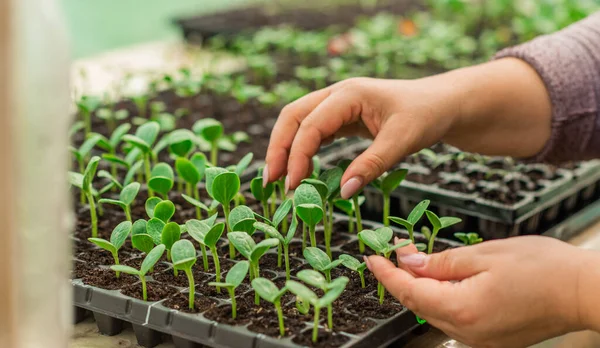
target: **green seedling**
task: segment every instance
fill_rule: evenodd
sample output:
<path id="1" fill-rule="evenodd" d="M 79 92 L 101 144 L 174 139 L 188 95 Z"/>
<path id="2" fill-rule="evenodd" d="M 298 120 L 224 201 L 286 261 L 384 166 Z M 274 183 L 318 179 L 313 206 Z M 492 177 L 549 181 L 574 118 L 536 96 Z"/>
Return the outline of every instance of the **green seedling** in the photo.
<path id="1" fill-rule="evenodd" d="M 71 172 L 69 174 L 69 180 L 72 185 L 78 187 L 84 194 L 89 205 L 92 229 L 92 238 L 98 238 L 97 214 L 95 200 L 95 196 L 99 193 L 92 187 L 92 182 L 95 177 L 100 158 L 94 155 L 90 160 L 83 173 L 83 174 Z"/>
<path id="2" fill-rule="evenodd" d="M 227 228 L 227 233 L 231 232 L 231 226 L 229 226 L 230 202 L 235 198 L 239 191 L 240 187 L 240 178 L 236 173 L 230 172 L 225 169 L 217 167 L 213 167 L 206 170 L 206 186 L 208 194 L 216 201 L 222 205 Z M 230 244 L 230 258 L 235 259 L 235 248 Z"/>
<path id="3" fill-rule="evenodd" d="M 187 233 L 194 239 L 202 246 L 203 257 L 205 270 L 209 269 L 208 268 L 206 257 L 206 251 L 204 247 L 208 247 L 210 249 L 215 267 L 216 282 L 220 282 L 221 278 L 220 265 L 217 248 L 217 244 L 223 233 L 225 226 L 223 223 L 218 223 L 211 226 L 209 223 L 196 220 L 190 220 L 186 222 Z M 220 287 L 217 287 L 217 291 L 220 292 Z"/>
<path id="4" fill-rule="evenodd" d="M 192 128 L 194 133 L 210 144 L 211 148 L 211 154 L 210 159 L 213 166 L 217 166 L 218 160 L 219 140 L 223 137 L 224 133 L 223 125 L 218 121 L 214 119 L 210 118 L 206 118 L 198 121 L 194 124 Z"/>
<path id="5" fill-rule="evenodd" d="M 202 210 L 209 210 L 200 200 L 198 184 L 204 177 L 206 166 L 206 158 L 204 154 L 200 153 L 196 153 L 189 159 L 182 157 L 177 157 L 175 164 L 175 168 L 179 177 L 183 179 L 186 183 L 186 194 L 182 196 L 187 202 L 195 206 L 196 210 L 197 219 L 202 219 Z"/>
<path id="6" fill-rule="evenodd" d="M 327 192 L 324 198 L 324 209 L 326 213 L 323 218 L 326 253 L 331 257 L 331 238 L 333 227 L 333 214 L 334 202 L 340 194 L 340 182 L 344 172 L 339 166 L 325 171 L 319 176 L 319 180 L 324 183 L 327 188 Z"/>
<path id="7" fill-rule="evenodd" d="M 138 270 L 132 267 L 123 265 L 114 265 L 110 268 L 115 271 L 138 276 L 142 284 L 142 297 L 144 301 L 147 301 L 147 292 L 146 275 L 154 266 L 162 256 L 165 250 L 165 245 L 158 245 L 151 250 L 146 256 L 142 263 L 140 270 Z"/>
<path id="8" fill-rule="evenodd" d="M 406 176 L 408 172 L 406 169 L 399 169 L 383 175 L 377 179 L 372 182 L 372 186 L 373 186 L 381 192 L 383 197 L 383 222 L 384 226 L 389 226 L 390 200 L 390 196 L 391 192 L 395 190 L 399 186 Z"/>
<path id="9" fill-rule="evenodd" d="M 287 291 L 287 287 L 280 289 L 271 281 L 265 278 L 257 278 L 251 281 L 252 287 L 259 296 L 268 302 L 272 303 L 275 307 L 277 312 L 280 332 L 280 336 L 284 337 L 285 333 L 283 313 L 281 305 L 281 298 Z"/>
<path id="10" fill-rule="evenodd" d="M 440 230 L 451 226 L 461 222 L 462 221 L 460 218 L 452 217 L 439 217 L 431 211 L 427 210 L 426 213 L 427 217 L 432 225 L 433 229 L 430 237 L 429 237 L 427 253 L 430 254 L 433 252 L 433 249 L 435 238 Z"/>
<path id="11" fill-rule="evenodd" d="M 325 294 L 331 290 L 340 287 L 340 286 L 345 287 L 349 280 L 347 277 L 343 277 L 337 278 L 333 281 L 329 281 L 320 273 L 316 271 L 312 270 L 302 270 L 296 274 L 297 278 L 307 284 L 322 290 Z M 330 330 L 333 329 L 333 308 L 331 304 L 327 305 L 328 315 L 328 326 Z"/>
<path id="12" fill-rule="evenodd" d="M 454 233 L 454 236 L 466 245 L 466 246 L 473 245 L 483 242 L 483 239 L 476 233 L 469 233 L 457 232 L 459 233 Z"/>
<path id="13" fill-rule="evenodd" d="M 194 309 L 195 286 L 192 268 L 197 261 L 196 250 L 191 241 L 183 239 L 185 240 L 179 240 L 174 243 L 171 248 L 171 255 L 173 266 L 176 269 L 184 271 L 187 275 L 189 287 L 189 308 Z"/>
<path id="14" fill-rule="evenodd" d="M 326 87 L 327 79 L 329 75 L 329 70 L 325 67 L 320 67 L 310 68 L 302 66 L 297 66 L 295 69 L 295 76 L 300 80 L 310 84 L 312 83 L 316 89 L 321 89 Z"/>
<path id="15" fill-rule="evenodd" d="M 366 284 L 365 283 L 364 272 L 367 267 L 365 262 L 361 262 L 354 257 L 346 254 L 341 254 L 338 259 L 342 261 L 342 265 L 351 270 L 358 273 L 361 281 L 361 288 L 365 288 Z"/>
<path id="16" fill-rule="evenodd" d="M 226 275 L 225 282 L 212 282 L 208 283 L 209 286 L 213 286 L 226 288 L 230 296 L 232 309 L 232 319 L 236 319 L 237 313 L 237 308 L 235 294 L 235 289 L 239 287 L 247 275 L 250 267 L 249 263 L 246 261 L 240 261 L 233 266 Z"/>
<path id="17" fill-rule="evenodd" d="M 203 261 L 203 265 L 204 271 L 208 271 L 208 259 L 206 247 L 208 247 L 204 243 L 205 236 L 211 229 L 215 224 L 217 214 L 214 215 L 204 220 L 190 220 L 185 223 L 185 228 L 189 235 L 193 238 L 200 244 Z M 212 232 L 216 234 L 216 231 Z"/>
<path id="18" fill-rule="evenodd" d="M 365 202 L 365 196 L 357 196 L 357 205 L 355 206 L 354 200 L 350 199 L 351 200 L 338 199 L 334 200 L 334 206 L 338 209 L 342 211 L 347 215 L 349 220 L 348 227 L 348 232 L 352 234 L 356 233 L 355 222 L 355 218 L 358 213 L 357 210 L 359 210 L 361 205 Z"/>
<path id="19" fill-rule="evenodd" d="M 148 234 L 147 227 L 147 221 L 142 219 L 134 221 L 131 231 L 131 240 L 132 246 L 136 249 L 141 251 L 147 254 L 154 248 L 155 244 L 152 235 Z"/>
<path id="20" fill-rule="evenodd" d="M 94 111 L 99 107 L 101 103 L 101 99 L 96 97 L 90 96 L 82 96 L 77 103 L 77 107 L 82 117 L 84 125 L 85 133 L 86 137 L 91 131 L 91 116 Z"/>
<path id="21" fill-rule="evenodd" d="M 256 222 L 254 225 L 255 228 L 262 231 L 271 238 L 275 238 L 279 241 L 278 250 L 279 255 L 279 247 L 283 245 L 286 274 L 286 279 L 290 279 L 290 273 L 289 250 L 289 246 L 295 234 L 297 228 L 298 222 L 297 217 L 294 215 L 292 218 L 292 222 L 285 236 L 275 227 L 261 222 Z M 282 265 L 278 265 L 279 268 Z M 273 224 L 276 226 L 278 224 Z"/>
<path id="22" fill-rule="evenodd" d="M 252 280 L 260 277 L 260 273 L 259 262 L 261 257 L 270 249 L 279 245 L 279 241 L 275 238 L 268 238 L 256 244 L 253 238 L 247 232 L 230 232 L 227 236 L 231 245 L 233 245 L 243 256 L 247 258 L 250 263 L 250 279 Z M 255 294 L 255 301 L 256 305 L 259 305 L 259 299 L 258 294 Z"/>
<path id="23" fill-rule="evenodd" d="M 151 176 L 148 185 L 149 189 L 162 195 L 164 199 L 168 199 L 168 195 L 170 191 L 174 185 L 174 175 L 173 170 L 169 164 L 165 163 L 159 163 L 154 166 L 151 172 Z"/>
<path id="24" fill-rule="evenodd" d="M 100 134 L 96 133 L 91 133 L 91 136 L 99 138 L 96 145 L 106 152 L 101 156 L 106 160 L 111 162 L 111 174 L 116 177 L 117 175 L 117 165 L 122 165 L 129 169 L 129 164 L 123 161 L 116 155 L 118 148 L 122 141 L 124 136 L 130 131 L 131 125 L 127 123 L 121 125 L 114 130 L 109 139 Z"/>
<path id="25" fill-rule="evenodd" d="M 181 235 L 181 227 L 176 222 L 170 222 L 165 224 L 161 233 L 161 241 L 163 245 L 165 245 L 167 252 L 167 260 L 172 262 L 171 250 L 174 244 L 180 239 Z M 177 275 L 177 268 L 174 267 L 174 274 Z"/>
<path id="26" fill-rule="evenodd" d="M 270 212 L 268 204 L 268 200 L 272 195 L 274 191 L 274 183 L 269 183 L 263 187 L 263 179 L 259 172 L 259 176 L 253 179 L 252 179 L 250 187 L 251 191 L 255 199 L 262 203 L 261 204 L 263 209 L 263 214 L 268 220 L 270 217 Z"/>
<path id="27" fill-rule="evenodd" d="M 75 158 L 78 164 L 79 173 L 83 174 L 85 170 L 85 161 L 89 156 L 93 148 L 97 143 L 100 139 L 100 136 L 91 134 L 88 137 L 82 144 L 79 148 L 70 147 L 71 152 Z M 81 204 L 85 203 L 85 193 L 81 191 L 80 200 Z"/>
<path id="28" fill-rule="evenodd" d="M 138 111 L 139 116 L 143 118 L 146 118 L 148 113 L 148 104 L 150 96 L 146 94 L 145 95 L 141 95 L 135 96 L 131 98 L 134 103 L 135 104 Z"/>
<path id="29" fill-rule="evenodd" d="M 349 280 L 347 277 L 341 277 L 329 284 L 331 284 L 336 286 L 331 288 L 319 299 L 314 292 L 304 285 L 296 281 L 292 280 L 286 281 L 286 287 L 291 292 L 301 299 L 301 301 L 310 303 L 314 308 L 314 319 L 312 340 L 315 344 L 318 339 L 318 334 L 319 318 L 321 309 L 332 305 L 335 300 L 337 300 L 344 290 Z"/>
<path id="30" fill-rule="evenodd" d="M 264 228 L 269 227 L 273 227 L 265 231 L 265 229 L 260 229 L 269 234 L 270 238 L 275 238 L 279 239 L 281 243 L 278 247 L 277 267 L 282 267 L 282 247 L 287 247 L 291 241 L 295 234 L 295 231 L 297 227 L 297 218 L 294 212 L 292 219 L 294 224 L 288 229 L 287 222 L 287 216 L 293 207 L 293 202 L 289 199 L 285 199 L 275 212 L 273 216 L 273 221 L 265 220 L 268 224 L 266 226 L 262 225 L 257 225 Z M 280 223 L 283 231 L 287 230 L 286 238 L 279 232 L 279 227 Z M 288 236 L 290 240 L 286 240 Z M 289 262 L 288 258 L 285 262 Z"/>
<path id="31" fill-rule="evenodd" d="M 111 204 L 119 206 L 123 210 L 128 221 L 132 223 L 131 210 L 131 205 L 134 201 L 139 191 L 140 187 L 139 183 L 135 182 L 128 185 L 123 188 L 120 193 L 118 200 L 108 199 L 101 199 L 97 202 L 100 204 Z"/>
<path id="32" fill-rule="evenodd" d="M 312 184 L 303 183 L 295 190 L 294 197 L 294 207 L 298 216 L 309 229 L 310 241 L 312 247 L 316 247 L 316 238 L 315 234 L 316 226 L 323 218 L 322 198 L 317 189 Z M 304 249 L 306 241 L 305 229 L 303 228 L 302 244 Z"/>
<path id="33" fill-rule="evenodd" d="M 354 209 L 356 221 L 357 233 L 363 230 L 362 220 L 362 216 L 360 207 L 362 204 L 360 200 L 360 194 L 363 190 L 359 190 L 359 192 L 355 193 L 352 198 L 352 204 L 355 209 Z M 344 171 L 348 168 L 352 161 L 350 160 L 342 160 L 338 163 L 338 167 L 342 168 Z M 359 252 L 363 255 L 365 251 L 365 247 L 363 242 L 359 240 Z M 364 203 L 364 197 L 363 200 Z"/>
<path id="34" fill-rule="evenodd" d="M 104 250 L 109 251 L 112 255 L 115 262 L 115 265 L 119 265 L 119 261 L 118 252 L 123 245 L 129 234 L 132 228 L 132 223 L 129 221 L 125 221 L 116 226 L 112 232 L 110 238 L 110 242 L 104 239 L 98 238 L 88 238 L 88 240 Z M 119 278 L 120 274 L 119 272 L 116 272 L 116 277 Z"/>
<path id="35" fill-rule="evenodd" d="M 173 155 L 177 158 L 187 158 L 189 154 L 193 151 L 196 145 L 196 137 L 194 133 L 189 130 L 185 129 L 178 129 L 173 131 L 166 137 L 165 141 L 168 147 L 169 153 Z"/>
<path id="36" fill-rule="evenodd" d="M 129 117 L 129 113 L 127 109 L 122 109 L 116 110 L 109 108 L 99 108 L 96 112 L 96 116 L 101 119 L 104 120 L 110 132 L 114 132 L 112 131 L 115 130 L 117 122 L 125 120 Z"/>
<path id="37" fill-rule="evenodd" d="M 320 249 L 313 247 L 308 247 L 303 251 L 303 255 L 307 262 L 316 270 L 322 272 L 325 276 L 327 282 L 331 282 L 331 270 L 336 267 L 342 264 L 342 260 L 336 260 L 332 261 L 330 257 L 326 253 Z"/>
<path id="38" fill-rule="evenodd" d="M 406 228 L 409 234 L 410 240 L 415 244 L 414 232 L 414 228 L 425 212 L 430 204 L 430 200 L 423 200 L 413 208 L 407 219 L 403 219 L 398 217 L 388 217 L 393 222 L 399 224 Z"/>
<path id="39" fill-rule="evenodd" d="M 155 122 L 147 122 L 139 127 L 136 131 L 135 135 L 124 135 L 122 139 L 134 147 L 129 153 L 124 161 L 131 163 L 133 162 L 132 158 L 136 159 L 141 155 L 143 160 L 144 170 L 146 179 L 146 183 L 149 183 L 151 176 L 151 161 L 154 156 L 153 153 L 152 146 L 156 140 L 157 137 L 160 130 L 159 124 Z M 153 195 L 152 190 L 149 189 L 149 196 Z"/>
<path id="40" fill-rule="evenodd" d="M 228 223 L 232 230 L 232 231 L 245 232 L 250 235 L 254 234 L 256 228 L 253 226 L 256 222 L 256 218 L 254 212 L 248 207 L 244 205 L 240 205 L 231 210 L 229 217 Z"/>
<path id="41" fill-rule="evenodd" d="M 393 232 L 391 228 L 387 227 L 383 227 L 376 230 L 364 230 L 358 233 L 358 237 L 362 242 L 368 246 L 379 255 L 389 258 L 392 252 L 397 249 L 412 244 L 409 239 L 394 245 L 389 243 L 393 236 Z M 378 284 L 378 292 L 380 303 L 381 305 L 384 300 L 385 290 L 380 281 Z"/>

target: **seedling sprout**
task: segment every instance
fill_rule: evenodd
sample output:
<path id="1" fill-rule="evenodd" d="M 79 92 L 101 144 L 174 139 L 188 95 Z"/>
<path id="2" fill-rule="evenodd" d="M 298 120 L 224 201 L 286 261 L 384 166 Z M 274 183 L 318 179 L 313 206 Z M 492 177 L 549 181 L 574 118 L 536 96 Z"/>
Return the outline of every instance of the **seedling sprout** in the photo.
<path id="1" fill-rule="evenodd" d="M 221 276 L 220 265 L 217 248 L 217 244 L 223 233 L 225 226 L 223 223 L 214 224 L 212 227 L 205 222 L 194 220 L 190 220 L 186 222 L 186 227 L 189 235 L 201 244 L 201 246 L 205 246 L 209 248 L 215 265 L 215 270 L 216 282 L 221 282 Z M 205 256 L 203 256 L 205 264 L 204 265 L 206 270 L 207 266 Z M 203 247 L 203 249 L 203 255 L 207 255 Z M 220 287 L 217 287 L 217 291 L 220 292 Z"/>
<path id="2" fill-rule="evenodd" d="M 281 304 L 281 298 L 287 291 L 287 287 L 280 289 L 271 281 L 265 278 L 257 278 L 252 280 L 251 284 L 256 293 L 258 293 L 260 297 L 274 305 L 276 309 L 278 317 L 280 336 L 285 336 L 285 330 L 283 314 Z"/>
<path id="3" fill-rule="evenodd" d="M 408 219 L 404 219 L 397 217 L 390 217 L 389 219 L 394 222 L 403 226 L 407 229 L 411 241 L 415 244 L 414 233 L 414 228 L 417 223 L 421 218 L 427 209 L 429 205 L 430 201 L 425 199 L 415 206 L 407 218 Z"/>
<path id="4" fill-rule="evenodd" d="M 112 232 L 110 238 L 110 242 L 104 239 L 98 238 L 88 238 L 89 241 L 95 244 L 99 247 L 110 252 L 112 255 L 115 262 L 115 265 L 119 265 L 119 261 L 118 252 L 123 245 L 129 234 L 132 228 L 132 223 L 128 221 L 125 221 L 116 226 Z M 119 278 L 120 274 L 119 272 L 116 272 L 116 277 Z"/>
<path id="5" fill-rule="evenodd" d="M 365 288 L 366 284 L 365 283 L 364 272 L 367 267 L 365 262 L 361 262 L 354 257 L 346 254 L 341 254 L 338 259 L 342 261 L 342 265 L 351 270 L 358 273 L 361 281 L 361 288 Z"/>
<path id="6" fill-rule="evenodd" d="M 430 237 L 428 243 L 428 248 L 427 250 L 428 254 L 432 254 L 435 238 L 438 233 L 442 228 L 446 228 L 463 221 L 459 218 L 453 217 L 439 217 L 431 211 L 427 210 L 426 213 L 427 217 L 432 225 L 433 229 Z"/>
<path id="7" fill-rule="evenodd" d="M 371 183 L 376 188 L 382 193 L 383 199 L 383 222 L 384 226 L 389 226 L 390 200 L 390 196 L 391 192 L 395 190 L 400 184 L 406 176 L 408 171 L 405 169 L 399 169 L 383 175 Z"/>
<path id="8" fill-rule="evenodd" d="M 110 268 L 115 271 L 138 276 L 142 284 L 142 297 L 144 301 L 147 301 L 147 293 L 146 274 L 151 270 L 161 257 L 165 250 L 165 245 L 158 245 L 151 250 L 146 256 L 142 263 L 140 270 L 138 270 L 132 267 L 123 265 L 114 265 Z"/>
<path id="9" fill-rule="evenodd" d="M 154 122 L 148 122 L 137 128 L 135 135 L 127 134 L 123 136 L 123 140 L 135 147 L 135 148 L 131 150 L 127 156 L 131 158 L 138 158 L 140 154 L 143 160 L 144 170 L 147 184 L 150 180 L 151 176 L 151 161 L 154 156 L 152 146 L 156 140 L 160 129 L 159 123 Z M 149 196 L 153 195 L 152 191 L 149 188 Z"/>
<path id="10" fill-rule="evenodd" d="M 174 243 L 171 248 L 171 255 L 173 266 L 176 269 L 184 271 L 187 275 L 189 287 L 189 308 L 194 309 L 195 286 L 192 268 L 197 261 L 196 250 L 190 240 L 179 240 Z"/>
<path id="11" fill-rule="evenodd" d="M 80 113 L 83 119 L 84 127 L 86 137 L 91 131 L 91 116 L 94 111 L 100 106 L 101 101 L 99 98 L 91 96 L 82 96 L 78 102 L 77 101 L 77 106 Z"/>
<path id="12" fill-rule="evenodd" d="M 294 204 L 297 215 L 309 229 L 310 240 L 312 248 L 317 246 L 315 232 L 316 226 L 323 218 L 324 212 L 323 212 L 321 196 L 315 187 L 311 184 L 303 183 L 295 190 L 294 197 Z M 303 232 L 303 248 L 305 245 L 305 235 Z"/>
<path id="13" fill-rule="evenodd" d="M 268 200 L 272 195 L 274 191 L 274 183 L 269 183 L 263 187 L 263 182 L 262 175 L 252 179 L 250 187 L 251 192 L 256 200 L 257 200 L 261 203 L 263 210 L 263 214 L 268 220 L 270 217 L 270 213 L 268 205 Z"/>
<path id="14" fill-rule="evenodd" d="M 476 233 L 469 233 L 457 232 L 459 233 L 454 233 L 454 236 L 466 245 L 468 246 L 470 245 L 474 245 L 483 242 L 483 239 Z"/>
<path id="15" fill-rule="evenodd" d="M 100 158 L 94 155 L 90 160 L 83 173 L 84 174 L 69 172 L 69 180 L 72 185 L 78 187 L 84 194 L 88 202 L 89 206 L 92 229 L 92 238 L 98 238 L 97 214 L 95 200 L 96 190 L 92 187 L 92 182 L 95 177 Z"/>
<path id="16" fill-rule="evenodd" d="M 175 166 L 178 176 L 186 182 L 186 194 L 181 196 L 187 201 L 196 207 L 196 211 L 197 219 L 202 219 L 202 215 L 201 210 L 209 210 L 200 200 L 198 184 L 204 177 L 206 166 L 206 158 L 204 154 L 200 153 L 196 153 L 189 159 L 182 157 L 176 158 Z"/>
<path id="17" fill-rule="evenodd" d="M 210 118 L 206 118 L 198 121 L 194 124 L 192 128 L 195 134 L 199 136 L 204 140 L 210 144 L 210 152 L 211 150 L 210 160 L 213 166 L 216 166 L 218 162 L 218 157 L 219 141 L 222 137 L 224 133 L 223 126 L 220 122 L 214 119 Z"/>
<path id="18" fill-rule="evenodd" d="M 134 182 L 124 187 L 121 191 L 118 200 L 108 199 L 101 199 L 97 202 L 100 204 L 111 204 L 119 206 L 123 210 L 128 221 L 132 223 L 131 210 L 131 205 L 134 201 L 138 193 L 140 188 L 140 183 Z"/>
<path id="19" fill-rule="evenodd" d="M 169 164 L 165 163 L 159 163 L 154 166 L 151 172 L 151 176 L 148 185 L 149 189 L 162 195 L 164 199 L 168 199 L 168 195 L 174 184 L 174 175 L 173 170 Z"/>
<path id="20" fill-rule="evenodd" d="M 213 199 L 222 205 L 227 228 L 227 233 L 231 232 L 231 226 L 229 226 L 230 202 L 235 198 L 239 191 L 240 187 L 240 178 L 236 173 L 230 172 L 225 169 L 217 167 L 213 167 L 206 170 L 206 185 L 208 193 Z M 230 244 L 230 258 L 235 259 L 235 248 Z"/>
<path id="21" fill-rule="evenodd" d="M 313 247 L 307 247 L 303 252 L 303 256 L 311 266 L 316 270 L 322 272 L 325 276 L 327 282 L 331 282 L 331 270 L 336 267 L 342 264 L 342 260 L 336 260 L 332 261 L 330 257 L 324 252 L 320 249 Z"/>
<path id="22" fill-rule="evenodd" d="M 235 289 L 239 287 L 245 278 L 248 273 L 250 266 L 247 261 L 240 261 L 233 266 L 229 271 L 226 276 L 225 282 L 211 282 L 207 284 L 210 286 L 215 286 L 218 288 L 223 287 L 227 289 L 230 296 L 232 309 L 232 319 L 236 319 L 237 313 L 237 308 L 235 294 Z"/>

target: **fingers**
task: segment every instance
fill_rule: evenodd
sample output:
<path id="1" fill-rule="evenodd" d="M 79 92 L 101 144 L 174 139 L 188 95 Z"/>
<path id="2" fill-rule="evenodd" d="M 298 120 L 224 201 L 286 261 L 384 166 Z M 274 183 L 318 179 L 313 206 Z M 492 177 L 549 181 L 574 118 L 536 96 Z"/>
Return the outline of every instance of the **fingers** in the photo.
<path id="1" fill-rule="evenodd" d="M 286 173 L 288 158 L 293 141 L 302 122 L 320 103 L 328 97 L 331 89 L 327 88 L 309 94 L 286 106 L 282 111 L 272 131 L 266 158 L 265 177 L 269 183 L 277 180 Z"/>
<path id="2" fill-rule="evenodd" d="M 330 95 L 315 108 L 301 123 L 294 138 L 290 151 L 287 170 L 290 190 L 297 187 L 300 184 L 301 180 L 310 174 L 308 169 L 313 157 L 318 151 L 323 141 L 335 135 L 344 126 L 350 124 L 359 120 L 361 111 L 361 100 L 359 95 L 352 90 L 347 90 L 342 93 L 334 93 Z"/>
<path id="3" fill-rule="evenodd" d="M 416 276 L 415 275 L 409 267 L 403 264 L 400 260 L 400 258 L 404 256 L 405 257 L 412 254 L 417 254 L 419 253 L 415 245 L 411 243 L 411 244 L 408 245 L 404 247 L 395 250 L 398 267 L 409 273 L 414 276 Z M 395 237 L 394 240 L 394 244 L 397 244 L 402 242 L 406 240 L 407 239 L 402 239 Z"/>
<path id="4" fill-rule="evenodd" d="M 418 254 L 398 255 L 398 261 L 411 270 L 416 276 L 431 278 L 438 280 L 462 280 L 473 276 L 486 270 L 485 256 L 480 254 L 476 248 L 465 247 L 452 249 L 430 255 Z"/>

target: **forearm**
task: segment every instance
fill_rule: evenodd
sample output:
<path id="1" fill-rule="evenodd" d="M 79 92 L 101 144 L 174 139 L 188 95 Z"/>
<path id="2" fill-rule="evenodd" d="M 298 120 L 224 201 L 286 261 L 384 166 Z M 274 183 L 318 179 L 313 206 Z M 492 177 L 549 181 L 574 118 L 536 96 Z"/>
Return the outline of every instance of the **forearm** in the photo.
<path id="1" fill-rule="evenodd" d="M 600 291 L 600 252 L 594 251 L 585 251 L 587 260 L 586 263 L 589 267 L 579 270 L 579 282 L 578 286 L 579 298 L 579 316 L 584 328 L 595 331 L 600 332 L 600 296 L 598 295 Z"/>

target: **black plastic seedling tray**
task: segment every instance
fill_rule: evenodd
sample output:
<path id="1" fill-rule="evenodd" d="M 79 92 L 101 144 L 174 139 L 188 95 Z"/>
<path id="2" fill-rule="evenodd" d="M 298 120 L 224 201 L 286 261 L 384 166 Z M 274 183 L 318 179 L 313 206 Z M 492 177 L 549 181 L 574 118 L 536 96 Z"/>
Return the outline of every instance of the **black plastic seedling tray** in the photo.
<path id="1" fill-rule="evenodd" d="M 146 347 L 153 347 L 161 343 L 165 335 L 170 336 L 177 348 L 207 347 L 224 348 L 254 348 L 299 347 L 291 337 L 280 339 L 250 331 L 246 325 L 234 326 L 209 320 L 203 313 L 191 314 L 169 308 L 162 304 L 169 298 L 154 302 L 147 302 L 125 295 L 118 290 L 108 290 L 84 284 L 82 279 L 72 279 L 74 294 L 75 318 L 76 322 L 83 320 L 91 312 L 101 334 L 114 335 L 121 333 L 124 323 L 131 323 L 139 345 Z M 375 326 L 361 334 L 336 333 L 349 339 L 340 347 L 363 347 L 367 348 L 386 347 L 421 326 L 413 313 L 398 304 L 398 310 L 396 314 L 386 319 L 373 319 Z M 346 241 L 332 248 L 334 257 L 344 252 L 343 247 L 358 241 L 355 234 L 344 234 L 341 239 Z M 441 249 L 455 247 L 457 243 L 440 239 L 437 244 Z M 365 221 L 365 228 L 376 228 L 382 225 Z M 348 220 L 340 215 L 336 215 L 336 223 L 343 223 Z M 271 275 L 272 279 L 284 278 L 285 274 L 280 273 Z M 303 260 L 297 259 L 302 265 L 297 267 L 296 270 L 308 267 Z M 187 288 L 178 287 L 175 295 L 186 292 Z M 220 305 L 227 304 L 227 300 L 213 298 Z M 397 233 L 402 237 L 406 237 L 406 232 L 396 228 Z M 310 323 L 306 322 L 306 330 L 311 331 Z M 161 272 L 173 272 L 169 267 Z M 196 297 L 204 296 L 197 291 Z M 248 287 L 245 293 L 252 292 Z M 97 249 L 92 252 L 103 252 Z M 417 238 L 424 238 L 418 234 Z M 223 243 L 222 248 L 227 247 Z M 195 267 L 201 267 L 198 263 Z"/>
<path id="2" fill-rule="evenodd" d="M 463 222 L 446 231 L 441 232 L 443 237 L 449 237 L 455 232 L 477 231 L 484 239 L 493 239 L 528 234 L 540 234 L 556 225 L 600 197 L 600 161 L 580 162 L 572 169 L 557 169 L 554 180 L 541 180 L 536 183 L 536 190 L 518 192 L 519 199 L 512 205 L 499 203 L 481 197 L 479 188 L 473 193 L 463 193 L 444 188 L 438 183 L 429 184 L 414 182 L 409 179 L 404 180 L 401 185 L 391 196 L 391 215 L 407 216 L 412 208 L 421 200 L 427 199 L 431 200 L 431 209 L 440 215 L 461 217 Z M 364 189 L 366 200 L 363 209 L 365 217 L 375 220 L 381 218 L 383 207 L 381 194 L 371 186 Z M 369 142 L 359 142 L 322 157 L 323 168 L 329 168 L 343 158 L 352 158 L 355 154 L 368 146 Z M 403 162 L 400 166 L 413 173 L 423 169 L 418 165 Z M 540 165 L 529 165 L 533 168 Z M 452 179 L 452 173 L 448 176 Z"/>

